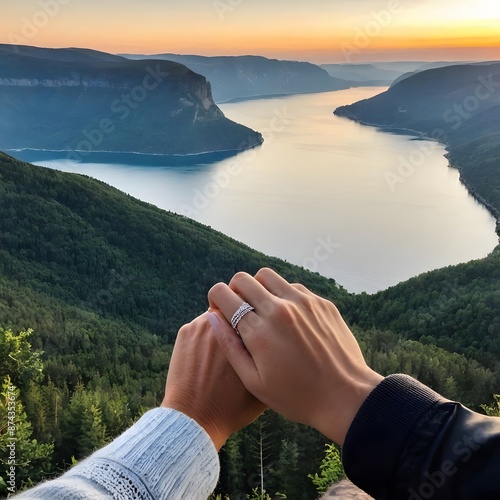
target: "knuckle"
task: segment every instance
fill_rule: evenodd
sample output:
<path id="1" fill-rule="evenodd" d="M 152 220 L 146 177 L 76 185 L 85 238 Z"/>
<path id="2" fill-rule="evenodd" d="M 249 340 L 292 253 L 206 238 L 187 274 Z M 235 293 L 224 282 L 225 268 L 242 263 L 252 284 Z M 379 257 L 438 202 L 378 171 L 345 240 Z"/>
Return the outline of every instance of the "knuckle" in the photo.
<path id="1" fill-rule="evenodd" d="M 332 302 L 325 299 L 324 300 L 326 304 L 330 309 L 333 313 L 335 317 L 340 318 L 342 318 L 342 316 L 340 312 L 335 303 Z"/>
<path id="2" fill-rule="evenodd" d="M 263 267 L 265 268 L 262 268 L 256 273 L 255 278 L 258 279 L 264 279 L 274 274 L 274 271 L 268 267 Z"/>
<path id="3" fill-rule="evenodd" d="M 293 283 L 291 286 L 298 290 L 298 291 L 303 292 L 307 292 L 308 290 L 303 284 L 299 283 Z"/>
<path id="4" fill-rule="evenodd" d="M 294 298 L 293 303 L 295 308 L 295 312 L 300 315 L 307 314 L 316 314 L 323 306 L 323 299 L 317 296 L 312 295 L 309 293 L 302 293 Z"/>
<path id="5" fill-rule="evenodd" d="M 250 279 L 250 275 L 244 272 L 237 272 L 233 277 L 229 285 L 231 287 L 236 287 L 244 281 L 246 281 L 249 277 Z"/>
<path id="6" fill-rule="evenodd" d="M 312 296 L 307 290 L 304 286 L 303 289 L 299 289 L 300 293 L 293 297 L 293 301 L 298 304 L 302 306 L 304 305 L 309 307 L 309 306 L 315 302 L 316 302 L 316 297 Z"/>
<path id="7" fill-rule="evenodd" d="M 185 324 L 178 330 L 177 337 L 178 339 L 181 338 L 185 337 L 189 332 L 190 330 L 189 324 Z"/>
<path id="8" fill-rule="evenodd" d="M 220 282 L 212 286 L 209 291 L 208 294 L 209 299 L 213 300 L 220 296 L 224 291 L 227 285 L 223 284 L 225 283 Z"/>

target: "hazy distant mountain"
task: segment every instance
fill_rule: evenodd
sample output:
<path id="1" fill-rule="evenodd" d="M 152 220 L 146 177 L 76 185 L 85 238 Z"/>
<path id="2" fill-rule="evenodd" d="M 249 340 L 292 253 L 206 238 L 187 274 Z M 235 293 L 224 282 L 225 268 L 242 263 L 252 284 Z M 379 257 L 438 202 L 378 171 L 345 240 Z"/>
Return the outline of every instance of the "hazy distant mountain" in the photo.
<path id="1" fill-rule="evenodd" d="M 473 64 L 478 65 L 487 64 L 489 63 L 479 62 L 466 63 L 464 62 L 434 62 L 430 63 L 425 63 L 418 67 L 414 70 L 404 73 L 393 81 L 392 86 L 407 78 L 419 72 L 430 69 L 434 69 L 456 65 Z"/>
<path id="2" fill-rule="evenodd" d="M 400 71 L 392 70 L 382 69 L 372 64 L 325 64 L 320 66 L 327 71 L 331 76 L 358 83 L 380 85 L 389 85 L 402 74 Z"/>
<path id="3" fill-rule="evenodd" d="M 395 129 L 411 129 L 436 139 L 448 145 L 450 161 L 459 169 L 462 177 L 474 194 L 486 204 L 498 215 L 500 211 L 500 63 L 457 65 L 420 72 L 407 78 L 392 86 L 388 91 L 369 99 L 338 108 L 334 113 L 365 123 Z M 409 165 L 417 169 L 419 165 Z"/>
<path id="4" fill-rule="evenodd" d="M 78 156 L 83 157 L 87 152 L 108 151 L 168 154 L 193 154 L 206 152 L 242 150 L 260 144 L 263 138 L 259 133 L 227 119 L 213 101 L 210 85 L 204 77 L 175 62 L 152 60 L 132 61 L 118 56 L 85 49 L 48 49 L 0 45 L 0 149 L 18 149 L 22 148 L 81 151 Z"/>
<path id="5" fill-rule="evenodd" d="M 399 62 L 388 62 L 390 63 L 379 62 L 368 64 L 325 64 L 321 65 L 331 76 L 350 81 L 353 86 L 360 85 L 389 85 L 403 77 L 410 74 L 428 69 L 442 67 L 450 65 L 459 64 L 452 62 L 437 62 L 407 61 L 401 61 Z"/>
<path id="6" fill-rule="evenodd" d="M 220 102 L 236 99 L 243 99 L 262 96 L 330 91 L 350 88 L 350 83 L 337 78 L 333 78 L 323 69 L 313 64 L 305 62 L 283 61 L 257 56 L 240 56 L 208 57 L 191 55 L 159 54 L 154 56 L 132 55 L 125 55 L 125 57 L 136 60 L 146 58 L 150 58 L 174 61 L 183 64 L 195 72 L 204 76 L 210 81 L 215 101 Z"/>
<path id="7" fill-rule="evenodd" d="M 448 66 L 450 65 L 461 64 L 460 62 L 452 61 L 391 61 L 389 62 L 373 62 L 372 64 L 381 69 L 396 71 L 401 73 L 405 73 L 414 71 L 418 69 L 422 70 Z"/>

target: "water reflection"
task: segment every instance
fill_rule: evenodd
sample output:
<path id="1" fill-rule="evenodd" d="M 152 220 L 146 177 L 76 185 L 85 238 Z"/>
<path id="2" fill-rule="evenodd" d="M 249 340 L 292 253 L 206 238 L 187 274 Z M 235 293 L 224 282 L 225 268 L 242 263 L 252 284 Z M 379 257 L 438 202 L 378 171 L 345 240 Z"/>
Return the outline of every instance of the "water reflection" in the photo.
<path id="1" fill-rule="evenodd" d="M 334 116 L 332 112 L 338 106 L 366 98 L 383 89 L 367 88 L 225 104 L 221 106 L 227 117 L 263 132 L 266 142 L 259 148 L 221 159 L 188 164 L 163 162 L 148 167 L 117 162 L 69 163 L 64 160 L 39 161 L 35 163 L 67 171 L 84 173 L 102 180 L 132 195 L 166 209 L 189 216 L 268 254 L 277 256 L 335 279 L 349 290 L 373 292 L 385 288 L 422 272 L 484 256 L 493 249 L 497 241 L 494 218 L 467 193 L 456 170 L 448 168 L 444 147 L 427 141 L 416 141 L 405 135 L 387 133 Z M 399 175 L 402 163 L 421 149 L 425 147 L 425 161 L 395 183 L 390 183 L 391 174 Z"/>

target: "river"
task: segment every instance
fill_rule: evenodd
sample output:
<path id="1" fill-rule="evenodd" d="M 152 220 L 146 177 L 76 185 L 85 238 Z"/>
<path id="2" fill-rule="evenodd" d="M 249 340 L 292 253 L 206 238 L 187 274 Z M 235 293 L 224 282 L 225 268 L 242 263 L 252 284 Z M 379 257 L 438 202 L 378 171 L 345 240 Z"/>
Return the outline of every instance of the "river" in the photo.
<path id="1" fill-rule="evenodd" d="M 342 91 L 253 100 L 219 105 L 227 117 L 263 133 L 265 141 L 262 147 L 211 163 L 199 161 L 149 165 L 126 164 L 118 159 L 110 163 L 78 163 L 65 160 L 42 160 L 33 163 L 65 171 L 83 173 L 104 181 L 138 198 L 174 212 L 189 216 L 263 252 L 305 267 L 336 280 L 349 291 L 373 293 L 426 271 L 483 257 L 496 246 L 495 221 L 491 214 L 471 197 L 459 180 L 458 172 L 448 166 L 444 147 L 437 143 L 380 131 L 333 115 L 334 108 L 378 94 L 383 88 L 356 88 Z"/>

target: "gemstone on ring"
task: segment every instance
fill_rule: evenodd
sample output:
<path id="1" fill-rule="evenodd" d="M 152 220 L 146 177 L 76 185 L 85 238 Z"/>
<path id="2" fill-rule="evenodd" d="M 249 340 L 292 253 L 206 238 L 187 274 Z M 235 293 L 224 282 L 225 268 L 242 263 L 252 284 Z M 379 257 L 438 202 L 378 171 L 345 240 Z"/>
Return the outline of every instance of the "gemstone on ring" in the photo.
<path id="1" fill-rule="evenodd" d="M 244 316 L 250 312 L 256 310 L 251 305 L 246 302 L 244 302 L 233 315 L 231 321 L 231 325 L 238 335 L 240 335 L 240 334 L 237 327 L 239 323 Z"/>

